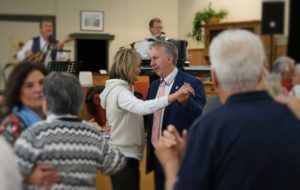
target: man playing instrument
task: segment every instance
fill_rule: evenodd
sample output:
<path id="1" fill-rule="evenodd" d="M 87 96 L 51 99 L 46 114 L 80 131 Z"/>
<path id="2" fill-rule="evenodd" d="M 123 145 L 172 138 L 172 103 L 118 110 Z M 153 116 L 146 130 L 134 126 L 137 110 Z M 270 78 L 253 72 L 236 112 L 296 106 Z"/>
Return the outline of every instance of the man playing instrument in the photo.
<path id="1" fill-rule="evenodd" d="M 47 66 L 48 62 L 51 61 L 65 61 L 69 58 L 68 57 L 65 52 L 61 52 L 59 51 L 63 49 L 64 43 L 64 42 L 59 43 L 54 39 L 53 32 L 53 21 L 49 18 L 43 18 L 40 23 L 39 25 L 40 31 L 40 36 L 34 37 L 27 42 L 17 54 L 17 59 L 20 61 L 28 60 L 34 62 L 42 62 Z"/>

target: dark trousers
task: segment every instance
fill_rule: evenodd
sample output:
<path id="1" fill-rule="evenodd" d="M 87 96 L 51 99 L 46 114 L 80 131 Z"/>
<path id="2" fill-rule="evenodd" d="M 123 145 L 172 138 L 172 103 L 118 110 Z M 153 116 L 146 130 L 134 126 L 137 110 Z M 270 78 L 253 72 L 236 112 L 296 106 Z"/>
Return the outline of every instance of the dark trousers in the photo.
<path id="1" fill-rule="evenodd" d="M 126 158 L 126 165 L 122 170 L 111 176 L 111 180 L 113 188 L 113 190 L 139 190 L 140 188 L 140 179 L 139 164 L 139 160 L 132 158 Z"/>

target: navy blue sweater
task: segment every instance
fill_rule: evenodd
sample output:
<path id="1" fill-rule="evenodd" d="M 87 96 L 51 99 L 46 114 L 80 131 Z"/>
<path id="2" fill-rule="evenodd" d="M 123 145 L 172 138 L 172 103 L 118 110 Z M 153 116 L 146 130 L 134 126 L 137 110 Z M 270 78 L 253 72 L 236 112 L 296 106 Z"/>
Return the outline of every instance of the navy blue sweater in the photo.
<path id="1" fill-rule="evenodd" d="M 286 106 L 277 103 L 265 92 L 254 92 L 250 93 L 244 93 L 231 96 L 224 105 L 209 113 L 205 117 L 196 119 L 189 132 L 186 153 L 178 174 L 178 179 L 174 189 L 186 189 L 191 190 L 195 189 L 224 190 L 264 190 L 268 189 L 277 190 L 281 190 L 300 189 L 300 123 Z"/>

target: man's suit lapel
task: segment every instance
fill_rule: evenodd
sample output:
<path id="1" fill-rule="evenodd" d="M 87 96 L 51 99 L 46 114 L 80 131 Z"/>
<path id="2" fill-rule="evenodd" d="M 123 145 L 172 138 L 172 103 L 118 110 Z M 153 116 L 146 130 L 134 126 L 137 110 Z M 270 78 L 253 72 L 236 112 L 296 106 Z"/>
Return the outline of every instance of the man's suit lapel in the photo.
<path id="1" fill-rule="evenodd" d="M 155 99 L 156 97 L 159 86 L 159 80 L 154 82 L 153 83 L 153 88 L 151 88 L 151 91 L 149 93 L 149 99 Z"/>
<path id="2" fill-rule="evenodd" d="M 183 82 L 182 81 L 182 75 L 181 71 L 178 71 L 178 72 L 175 78 L 174 83 L 171 89 L 170 94 L 175 92 L 181 87 Z"/>
<path id="3" fill-rule="evenodd" d="M 182 81 L 182 75 L 181 71 L 178 71 L 178 72 L 175 78 L 174 83 L 171 89 L 170 94 L 174 93 L 175 92 L 181 87 L 183 82 L 182 83 L 183 79 Z M 165 128 L 166 122 L 170 113 L 170 112 L 172 108 L 172 104 L 168 106 L 167 106 L 164 111 L 163 119 L 163 123 L 162 124 L 164 130 Z"/>

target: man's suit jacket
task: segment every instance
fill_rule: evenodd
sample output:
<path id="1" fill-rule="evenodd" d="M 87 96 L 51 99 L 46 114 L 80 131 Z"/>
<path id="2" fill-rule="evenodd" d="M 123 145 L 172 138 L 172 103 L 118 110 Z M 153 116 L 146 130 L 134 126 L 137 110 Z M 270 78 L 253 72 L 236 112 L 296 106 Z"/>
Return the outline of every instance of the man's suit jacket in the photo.
<path id="1" fill-rule="evenodd" d="M 196 118 L 201 115 L 202 109 L 206 101 L 206 97 L 204 89 L 201 81 L 190 75 L 179 70 L 175 78 L 174 83 L 171 89 L 170 94 L 175 92 L 185 83 L 189 83 L 193 88 L 196 96 L 190 96 L 188 101 L 185 106 L 181 105 L 177 100 L 165 108 L 163 116 L 162 129 L 163 131 L 170 124 L 176 125 L 175 126 L 181 135 L 182 129 L 188 129 L 189 127 Z M 153 146 L 151 142 L 152 130 L 153 118 L 153 114 L 145 116 L 147 128 L 147 172 L 153 171 L 154 167 L 154 162 L 156 158 L 154 154 L 154 150 Z M 150 87 L 149 87 L 147 99 L 155 99 L 160 83 L 160 78 L 151 83 Z"/>

